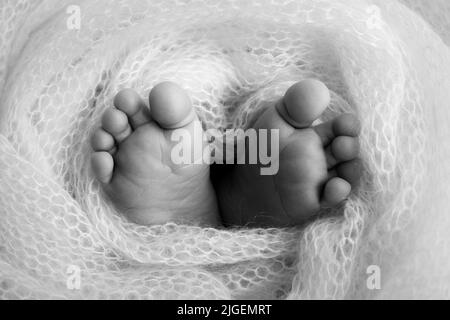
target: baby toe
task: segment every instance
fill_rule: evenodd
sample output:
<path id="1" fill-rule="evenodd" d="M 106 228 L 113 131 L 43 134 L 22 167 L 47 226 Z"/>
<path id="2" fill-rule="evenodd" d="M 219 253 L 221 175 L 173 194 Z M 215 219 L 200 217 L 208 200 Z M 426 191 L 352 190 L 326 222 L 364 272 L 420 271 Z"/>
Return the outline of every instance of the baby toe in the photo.
<path id="1" fill-rule="evenodd" d="M 342 136 L 357 137 L 360 135 L 361 131 L 361 123 L 360 121 L 355 115 L 351 114 L 344 114 L 334 120 L 333 125 L 333 131 L 335 136 Z"/>
<path id="2" fill-rule="evenodd" d="M 101 183 L 106 184 L 110 183 L 113 175 L 114 166 L 114 162 L 113 158 L 110 153 L 104 152 L 97 152 L 92 155 L 91 163 L 93 171 L 95 176 Z"/>
<path id="3" fill-rule="evenodd" d="M 360 145 L 359 140 L 360 139 L 346 136 L 342 136 L 335 138 L 331 145 L 326 151 L 328 168 L 334 168 L 337 164 L 350 161 L 358 157 L 360 150 Z"/>
<path id="4" fill-rule="evenodd" d="M 197 117 L 189 96 L 183 89 L 174 83 L 170 82 L 165 82 L 158 85 L 151 91 L 149 99 L 150 101 L 151 116 L 163 129 L 172 130 L 178 129 L 184 127 L 195 120 Z"/>
<path id="5" fill-rule="evenodd" d="M 115 148 L 115 144 L 114 137 L 102 129 L 98 129 L 93 135 L 91 139 L 91 145 L 93 150 L 99 152 L 108 152 L 113 153 L 113 152 Z"/>
<path id="6" fill-rule="evenodd" d="M 127 115 L 123 112 L 115 108 L 111 108 L 106 111 L 102 119 L 102 126 L 105 131 L 113 136 L 117 143 L 121 143 L 122 142 L 131 135 L 132 131 L 129 123 Z"/>
<path id="7" fill-rule="evenodd" d="M 351 192 L 352 188 L 351 184 L 345 180 L 341 178 L 337 177 L 330 180 L 326 185 L 324 189 L 323 198 L 323 207 L 336 207 L 348 198 Z"/>
<path id="8" fill-rule="evenodd" d="M 114 100 L 114 105 L 117 109 L 121 111 L 127 115 L 132 126 L 135 130 L 141 126 L 151 121 L 151 119 L 149 110 L 142 99 L 137 92 L 131 89 L 124 89 L 117 94 Z"/>
<path id="9" fill-rule="evenodd" d="M 347 181 L 351 185 L 353 189 L 356 189 L 359 185 L 361 181 L 361 178 L 363 174 L 363 165 L 361 160 L 359 159 L 354 159 L 354 160 L 340 164 L 336 167 L 336 172 L 339 177 Z"/>
<path id="10" fill-rule="evenodd" d="M 358 118 L 351 114 L 344 114 L 328 122 L 319 125 L 314 128 L 316 132 L 322 140 L 322 144 L 327 147 L 339 136 L 358 137 L 361 131 L 361 124 Z"/>
<path id="11" fill-rule="evenodd" d="M 298 129 L 308 128 L 319 118 L 329 105 L 331 99 L 329 89 L 322 82 L 315 80 L 304 80 L 304 81 L 297 83 L 288 90 L 283 100 L 277 107 L 284 119 L 294 127 Z"/>

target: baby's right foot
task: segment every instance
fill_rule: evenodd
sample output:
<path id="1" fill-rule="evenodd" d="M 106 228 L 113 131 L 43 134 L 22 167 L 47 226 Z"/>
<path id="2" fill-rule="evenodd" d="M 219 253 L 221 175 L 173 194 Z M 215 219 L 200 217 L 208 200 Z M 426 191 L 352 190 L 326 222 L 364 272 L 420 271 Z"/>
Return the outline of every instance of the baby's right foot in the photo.
<path id="1" fill-rule="evenodd" d="M 124 90 L 117 95 L 114 102 L 115 106 L 104 113 L 102 127 L 92 137 L 92 146 L 95 152 L 92 157 L 92 165 L 94 173 L 103 186 L 106 193 L 119 210 L 135 223 L 143 225 L 162 224 L 172 222 L 214 226 L 218 225 L 219 219 L 216 197 L 211 184 L 209 166 L 202 164 L 183 166 L 175 165 L 171 158 L 171 153 L 174 143 L 170 140 L 175 129 L 188 130 L 194 139 L 202 139 L 199 143 L 203 143 L 203 137 L 195 136 L 195 124 L 199 121 L 188 96 L 182 89 L 171 83 L 164 83 L 154 88 L 150 96 L 150 112 L 137 93 L 132 90 Z"/>

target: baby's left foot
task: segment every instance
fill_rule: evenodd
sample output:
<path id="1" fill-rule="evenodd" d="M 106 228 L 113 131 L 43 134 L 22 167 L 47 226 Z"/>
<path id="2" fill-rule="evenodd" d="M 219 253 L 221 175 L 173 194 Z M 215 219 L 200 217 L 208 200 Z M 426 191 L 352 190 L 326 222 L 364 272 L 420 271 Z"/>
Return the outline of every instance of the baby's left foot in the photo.
<path id="1" fill-rule="evenodd" d="M 324 208 L 336 207 L 348 198 L 352 189 L 358 184 L 361 174 L 361 165 L 358 159 L 360 123 L 353 115 L 343 115 L 329 122 L 313 127 L 313 122 L 319 118 L 331 102 L 328 88 L 323 83 L 314 80 L 307 80 L 293 86 L 278 104 L 268 109 L 255 123 L 253 129 L 278 130 L 280 135 L 279 147 L 279 172 L 272 176 L 261 176 L 262 165 L 238 165 L 219 174 L 216 185 L 223 221 L 227 226 L 289 227 L 303 224 Z"/>

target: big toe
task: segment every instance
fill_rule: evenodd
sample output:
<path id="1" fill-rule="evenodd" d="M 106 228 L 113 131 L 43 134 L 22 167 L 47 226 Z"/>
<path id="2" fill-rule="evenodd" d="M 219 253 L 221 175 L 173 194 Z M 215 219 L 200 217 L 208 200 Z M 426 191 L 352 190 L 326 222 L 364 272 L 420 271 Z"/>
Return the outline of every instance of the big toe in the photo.
<path id="1" fill-rule="evenodd" d="M 278 110 L 285 120 L 294 127 L 298 129 L 308 128 L 320 117 L 330 104 L 331 98 L 329 90 L 323 82 L 317 80 L 309 79 L 300 82 L 292 86 L 287 92 L 283 100 L 277 106 Z"/>
<path id="2" fill-rule="evenodd" d="M 150 106 L 152 118 L 164 129 L 173 130 L 184 127 L 195 119 L 196 117 L 191 101 L 187 93 L 179 86 L 171 82 L 165 82 L 156 86 L 150 93 Z"/>

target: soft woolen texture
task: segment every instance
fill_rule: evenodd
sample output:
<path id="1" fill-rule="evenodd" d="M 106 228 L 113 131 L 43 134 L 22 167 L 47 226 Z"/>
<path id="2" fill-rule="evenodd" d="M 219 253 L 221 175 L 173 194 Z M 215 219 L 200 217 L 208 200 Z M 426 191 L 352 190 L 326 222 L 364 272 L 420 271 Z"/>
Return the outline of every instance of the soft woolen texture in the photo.
<path id="1" fill-rule="evenodd" d="M 353 0 L 242 1 L 172 0 L 148 1 L 0 0 L 0 298 L 77 298 L 212 299 L 269 298 L 290 299 L 450 298 L 450 182 L 449 118 L 450 82 L 450 2 L 446 0 Z M 327 212 L 315 222 L 299 230 L 219 230 L 171 224 L 146 228 L 128 223 L 110 204 L 91 173 L 89 135 L 98 127 L 100 117 L 120 89 L 132 87 L 145 97 L 156 83 L 167 80 L 175 81 L 188 91 L 203 122 L 210 128 L 245 128 L 259 107 L 277 99 L 295 82 L 308 78 L 320 79 L 331 89 L 333 102 L 322 121 L 347 111 L 355 114 L 363 121 L 362 156 L 365 165 L 362 187 L 338 212 Z M 368 267 L 375 265 L 381 269 L 381 290 L 368 290 Z M 70 30 L 71 16 L 65 9 L 74 4 L 81 9 L 81 30 Z M 67 282 L 74 266 L 81 270 L 81 290 L 68 290 Z"/>

